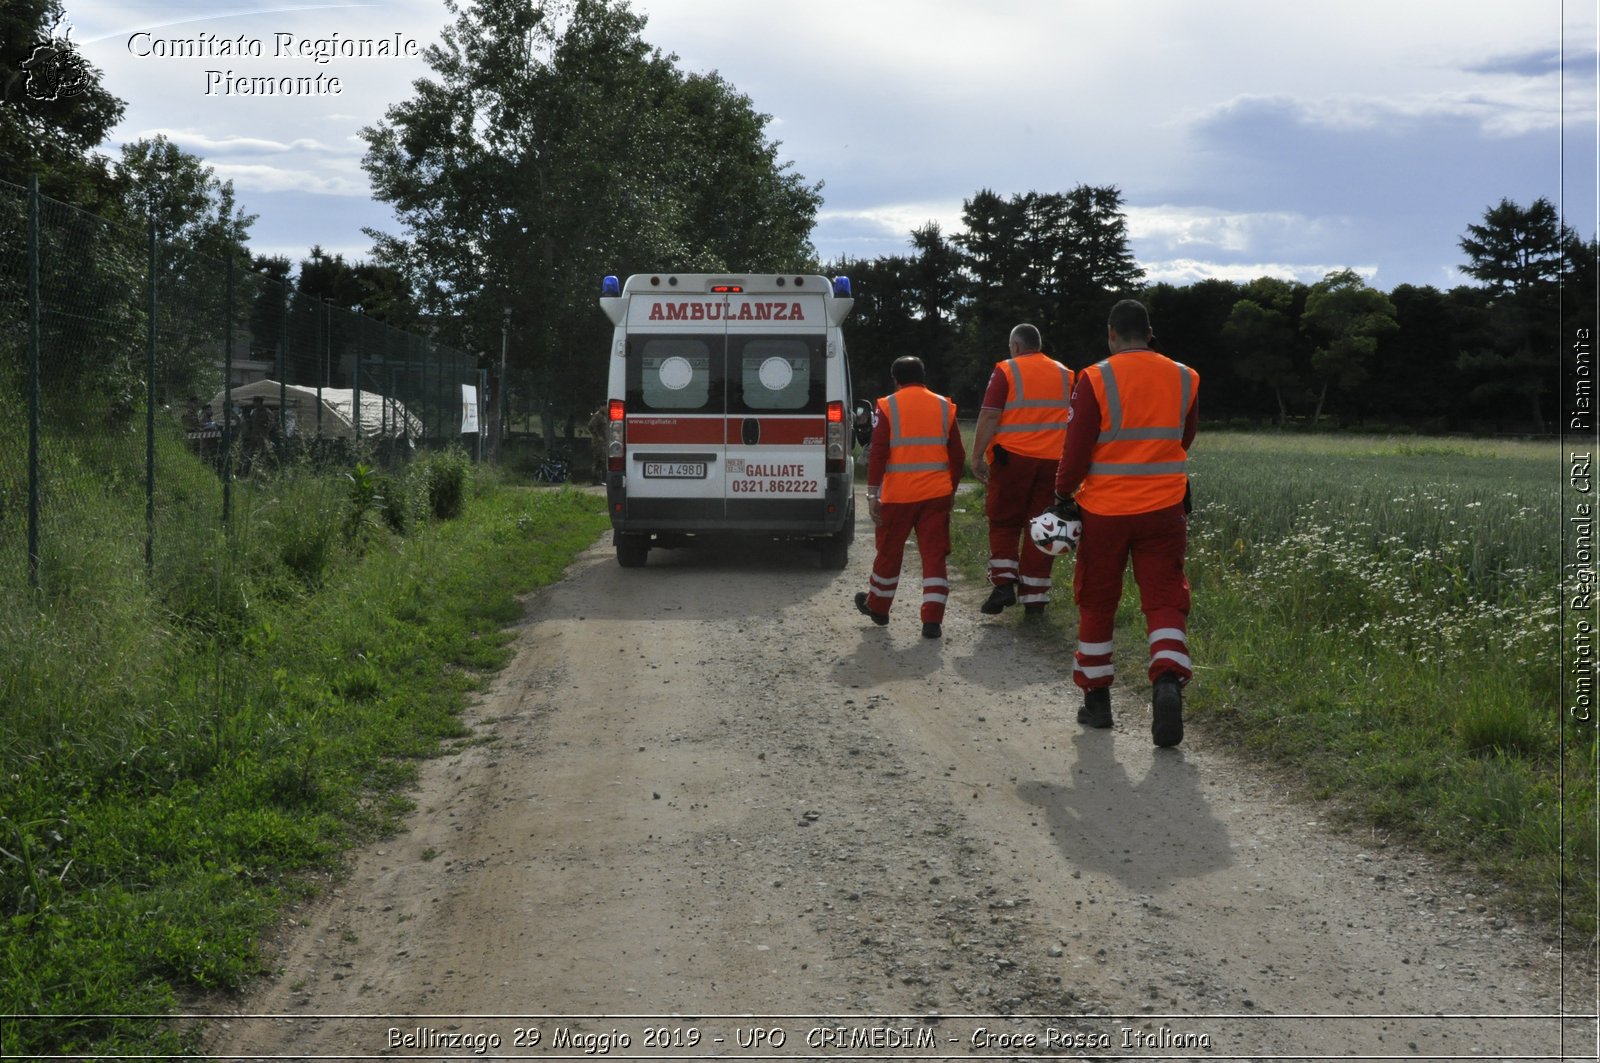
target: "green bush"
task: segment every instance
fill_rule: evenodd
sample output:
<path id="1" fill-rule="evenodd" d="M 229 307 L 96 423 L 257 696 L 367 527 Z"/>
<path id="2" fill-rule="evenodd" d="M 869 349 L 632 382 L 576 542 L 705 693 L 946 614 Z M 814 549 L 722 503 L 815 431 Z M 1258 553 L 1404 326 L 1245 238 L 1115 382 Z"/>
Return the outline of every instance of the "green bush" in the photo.
<path id="1" fill-rule="evenodd" d="M 429 512 L 434 519 L 447 520 L 459 517 L 463 512 L 467 491 L 470 466 L 465 452 L 458 447 L 449 448 L 431 453 L 418 461 L 416 467 L 424 486 Z"/>

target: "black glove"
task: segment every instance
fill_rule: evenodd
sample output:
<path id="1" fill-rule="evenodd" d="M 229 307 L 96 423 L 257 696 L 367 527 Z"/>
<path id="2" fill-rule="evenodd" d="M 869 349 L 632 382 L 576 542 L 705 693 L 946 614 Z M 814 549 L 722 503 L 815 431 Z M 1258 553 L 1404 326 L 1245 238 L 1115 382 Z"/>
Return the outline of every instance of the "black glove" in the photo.
<path id="1" fill-rule="evenodd" d="M 1074 499 L 1066 499 L 1056 496 L 1055 504 L 1048 510 L 1064 522 L 1081 522 L 1082 518 L 1080 508 Z"/>

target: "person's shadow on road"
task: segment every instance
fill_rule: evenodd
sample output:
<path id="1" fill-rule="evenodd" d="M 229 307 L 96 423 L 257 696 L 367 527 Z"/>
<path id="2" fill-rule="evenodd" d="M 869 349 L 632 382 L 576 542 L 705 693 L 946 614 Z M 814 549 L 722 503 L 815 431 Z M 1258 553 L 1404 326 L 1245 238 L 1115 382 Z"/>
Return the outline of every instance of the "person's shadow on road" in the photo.
<path id="1" fill-rule="evenodd" d="M 1185 758 L 1181 749 L 1154 751 L 1147 775 L 1135 783 L 1115 755 L 1111 734 L 1099 731 L 1081 731 L 1072 738 L 1076 751 L 1069 783 L 1030 781 L 1018 785 L 1021 798 L 1042 810 L 1057 845 L 1070 865 L 1111 875 L 1132 889 L 1154 892 L 1169 887 L 1177 881 L 1229 866 L 1233 861 L 1232 845 L 1224 824 L 1213 815 L 1201 792 L 1199 770 Z"/>

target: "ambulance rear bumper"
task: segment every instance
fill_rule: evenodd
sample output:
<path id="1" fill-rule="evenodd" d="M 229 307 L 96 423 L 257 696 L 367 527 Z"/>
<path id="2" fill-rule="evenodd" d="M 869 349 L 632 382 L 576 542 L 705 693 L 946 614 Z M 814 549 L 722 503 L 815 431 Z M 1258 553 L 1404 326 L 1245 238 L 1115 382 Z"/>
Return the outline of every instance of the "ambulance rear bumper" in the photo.
<path id="1" fill-rule="evenodd" d="M 818 537 L 834 535 L 843 529 L 849 516 L 848 481 L 844 476 L 828 476 L 823 499 L 767 499 L 629 498 L 622 475 L 612 473 L 607 484 L 608 506 L 613 527 L 618 532 L 637 534 L 665 533 L 680 534 L 745 534 L 775 537 Z"/>

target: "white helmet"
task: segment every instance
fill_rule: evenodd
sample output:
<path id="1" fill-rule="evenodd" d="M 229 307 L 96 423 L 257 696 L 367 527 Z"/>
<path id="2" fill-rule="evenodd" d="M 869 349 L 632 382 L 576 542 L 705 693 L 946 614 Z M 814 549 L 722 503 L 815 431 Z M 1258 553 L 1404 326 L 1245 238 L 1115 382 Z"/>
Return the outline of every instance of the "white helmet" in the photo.
<path id="1" fill-rule="evenodd" d="M 1081 533 L 1081 523 L 1065 521 L 1052 512 L 1046 511 L 1033 518 L 1029 525 L 1030 538 L 1038 549 L 1053 556 L 1058 556 L 1074 548 Z"/>

